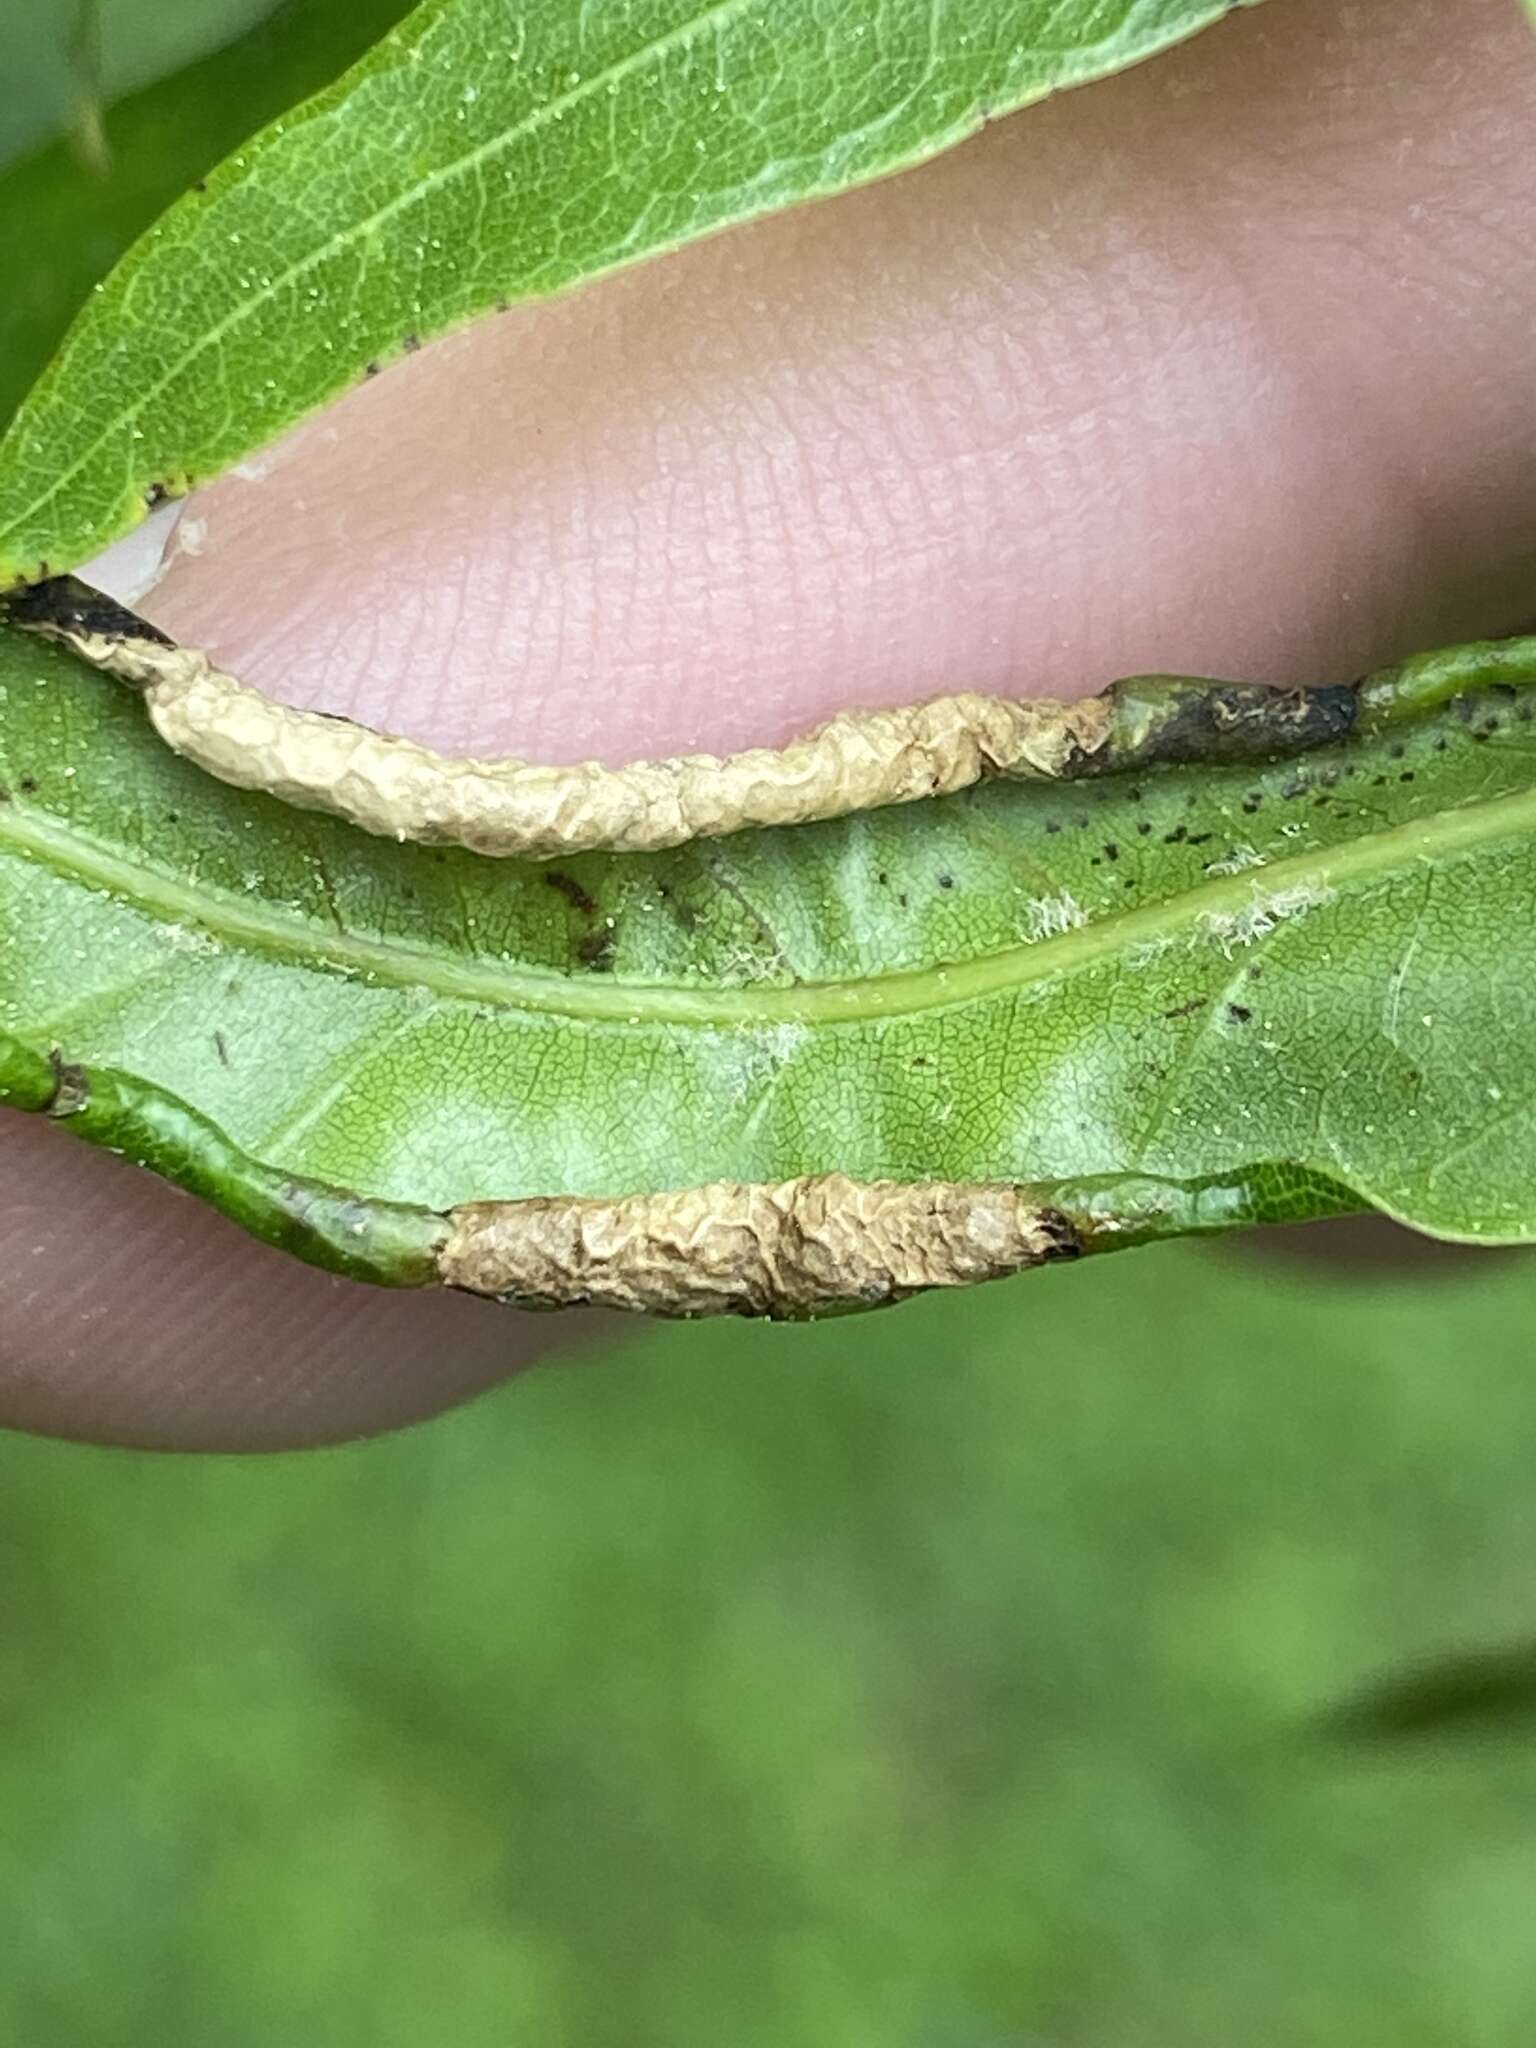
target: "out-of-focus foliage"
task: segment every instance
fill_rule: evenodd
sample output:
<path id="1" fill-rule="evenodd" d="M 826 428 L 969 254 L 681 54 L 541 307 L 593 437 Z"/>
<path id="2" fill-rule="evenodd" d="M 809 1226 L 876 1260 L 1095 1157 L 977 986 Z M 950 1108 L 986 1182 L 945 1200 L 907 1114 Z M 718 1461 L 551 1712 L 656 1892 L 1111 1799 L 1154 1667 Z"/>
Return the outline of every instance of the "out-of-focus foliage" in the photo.
<path id="1" fill-rule="evenodd" d="M 99 123 L 103 153 L 81 147 L 79 135 L 67 134 L 0 173 L 0 230 L 6 253 L 0 268 L 0 421 L 5 420 L 45 364 L 92 287 L 161 210 L 254 130 L 337 75 L 407 10 L 408 0 L 348 0 L 344 7 L 313 0 L 289 0 L 241 40 L 108 108 Z M 38 5 L 56 22 L 59 0 L 0 0 L 0 99 L 12 105 L 18 67 L 53 45 L 28 19 Z M 158 6 L 157 15 L 177 19 L 207 11 L 211 0 Z M 235 0 L 221 0 L 227 17 L 235 18 Z M 142 14 L 149 0 L 134 0 Z"/>
<path id="2" fill-rule="evenodd" d="M 101 0 L 0 0 L 0 47 L 4 52 L 4 90 L 0 94 L 0 164 L 71 123 L 78 124 L 82 145 L 92 147 L 90 127 L 102 104 L 132 91 L 236 37 L 274 9 L 272 0 Z"/>
<path id="3" fill-rule="evenodd" d="M 8 1903 L 0 2039 L 31 2044 L 509 2048 L 1234 2048 L 1526 2048 L 1536 1992 L 1536 1688 L 1510 1684 L 1536 1632 L 1530 1565 L 1536 1438 L 1536 1260 L 1487 1252 L 1351 1282 L 1321 1266 L 1174 1246 L 814 1330 L 655 1329 L 614 1360 L 548 1368 L 435 1427 L 370 1446 L 291 1459 L 170 1461 L 0 1441 L 0 1889 Z M 1469 1715 L 1471 1652 L 1498 1681 Z"/>

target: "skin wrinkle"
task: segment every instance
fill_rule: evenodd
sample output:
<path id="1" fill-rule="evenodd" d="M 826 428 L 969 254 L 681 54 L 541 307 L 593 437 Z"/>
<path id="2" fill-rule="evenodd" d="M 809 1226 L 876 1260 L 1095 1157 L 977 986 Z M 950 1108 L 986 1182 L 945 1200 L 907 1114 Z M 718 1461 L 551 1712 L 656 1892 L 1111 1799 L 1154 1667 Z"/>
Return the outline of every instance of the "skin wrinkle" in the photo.
<path id="1" fill-rule="evenodd" d="M 550 758 L 726 743 L 764 713 L 788 731 L 872 692 L 903 700 L 952 683 L 1092 689 L 1116 671 L 1171 665 L 1297 680 L 1352 673 L 1408 649 L 1512 626 L 1536 542 L 1533 212 L 1527 159 L 1536 47 L 1511 0 L 1289 0 L 1245 14 L 1127 76 L 1035 108 L 924 171 L 714 242 L 412 356 L 326 420 L 193 502 L 208 526 L 201 557 L 175 561 L 152 615 L 270 687 L 490 751 L 541 739 Z M 288 1442 L 385 1426 L 496 1378 L 552 1341 L 554 1325 L 464 1303 L 382 1295 L 310 1274 L 62 1132 L 0 1112 L 0 1417 L 34 1427 L 139 1441 Z M 741 531 L 719 482 L 721 457 L 776 486 Z M 455 634 L 472 667 L 449 687 L 432 633 Z M 421 611 L 421 588 L 470 592 L 463 619 Z"/>

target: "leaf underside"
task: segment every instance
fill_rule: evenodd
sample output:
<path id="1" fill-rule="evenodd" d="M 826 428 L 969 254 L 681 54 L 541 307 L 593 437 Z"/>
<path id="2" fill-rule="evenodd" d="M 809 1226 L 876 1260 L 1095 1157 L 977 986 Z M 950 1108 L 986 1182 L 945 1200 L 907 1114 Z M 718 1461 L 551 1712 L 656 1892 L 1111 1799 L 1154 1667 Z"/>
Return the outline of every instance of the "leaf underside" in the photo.
<path id="1" fill-rule="evenodd" d="M 1498 657 L 1506 678 L 1343 743 L 1260 767 L 1177 766 L 1059 786 L 988 785 L 949 799 L 622 859 L 591 855 L 540 865 L 390 843 L 209 781 L 158 744 L 131 694 L 33 636 L 0 628 L 0 1099 L 57 1111 L 309 1256 L 385 1279 L 421 1278 L 422 1219 L 472 1200 L 601 1195 L 836 1172 L 862 1179 L 1004 1181 L 1039 1187 L 1110 1240 L 1371 1205 L 1445 1237 L 1501 1244 L 1536 1239 L 1536 1095 L 1528 1055 L 1529 990 L 1536 982 L 1536 642 L 1511 643 Z M 1488 650 L 1472 649 L 1464 679 L 1489 674 Z"/>
<path id="2" fill-rule="evenodd" d="M 332 88 L 277 121 L 170 209 L 92 298 L 0 445 L 0 590 L 75 567 L 132 527 L 156 499 L 204 482 L 400 353 L 499 304 L 550 294 L 735 223 L 855 185 L 946 150 L 995 115 L 1149 57 L 1228 13 L 1230 0 L 758 0 L 618 0 L 598 8 L 576 0 L 428 0 Z"/>

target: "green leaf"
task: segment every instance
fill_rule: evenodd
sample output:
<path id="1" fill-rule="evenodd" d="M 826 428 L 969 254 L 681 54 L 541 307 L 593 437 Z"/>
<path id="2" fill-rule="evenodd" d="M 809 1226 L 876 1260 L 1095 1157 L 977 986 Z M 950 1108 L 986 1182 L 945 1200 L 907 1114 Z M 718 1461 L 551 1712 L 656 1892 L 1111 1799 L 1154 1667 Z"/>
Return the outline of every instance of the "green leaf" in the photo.
<path id="1" fill-rule="evenodd" d="M 292 104 L 328 83 L 404 13 L 406 0 L 349 0 L 344 8 L 291 0 L 239 42 L 109 107 L 101 118 L 107 166 L 87 160 L 69 141 L 58 141 L 0 175 L 0 208 L 25 259 L 8 265 L 0 301 L 0 419 L 8 418 L 46 364 L 90 290 L 159 213 L 251 133 Z"/>
<path id="2" fill-rule="evenodd" d="M 74 566 L 129 529 L 152 500 L 209 478 L 357 381 L 367 369 L 501 302 L 555 292 L 714 230 L 914 164 L 962 140 L 991 116 L 1138 61 L 1224 15 L 1230 0 L 773 0 L 635 0 L 593 8 L 586 0 L 429 0 L 336 86 L 277 122 L 171 210 L 92 300 L 0 447 L 0 588 Z"/>
<path id="3" fill-rule="evenodd" d="M 588 855 L 545 866 L 388 842 L 205 779 L 153 738 L 132 695 L 57 648 L 0 630 L 0 1099 L 61 1114 L 85 1135 L 135 1154 L 308 1256 L 399 1281 L 422 1277 L 436 1214 L 478 1199 L 607 1195 L 838 1172 L 864 1180 L 1012 1182 L 1042 1191 L 1092 1248 L 1178 1230 L 1372 1205 L 1437 1234 L 1492 1243 L 1536 1239 L 1536 1092 L 1530 1079 L 1528 990 L 1536 983 L 1536 640 L 1430 656 L 1362 687 L 1355 736 L 1267 766 L 1169 766 L 1063 784 L 988 784 L 952 798 L 622 859 Z"/>

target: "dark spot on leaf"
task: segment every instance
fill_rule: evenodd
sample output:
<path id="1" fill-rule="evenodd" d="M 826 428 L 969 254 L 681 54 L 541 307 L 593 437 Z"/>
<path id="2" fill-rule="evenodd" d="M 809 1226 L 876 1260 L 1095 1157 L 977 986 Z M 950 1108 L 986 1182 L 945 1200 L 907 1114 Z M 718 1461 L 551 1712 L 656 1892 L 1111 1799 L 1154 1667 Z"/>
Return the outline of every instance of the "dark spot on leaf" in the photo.
<path id="1" fill-rule="evenodd" d="M 24 627 L 48 628 L 113 639 L 146 640 L 167 648 L 174 644 L 169 637 L 115 601 L 74 578 L 64 577 L 41 582 L 4 600 L 11 620 Z"/>
<path id="2" fill-rule="evenodd" d="M 1163 835 L 1163 844 L 1176 844 L 1184 842 L 1188 836 L 1188 830 L 1186 825 L 1181 824 Z"/>
<path id="3" fill-rule="evenodd" d="M 1390 744 L 1388 749 L 1389 757 L 1393 759 L 1403 759 L 1405 752 L 1404 742 L 1395 741 Z"/>
<path id="4" fill-rule="evenodd" d="M 1061 828 L 1059 821 L 1053 818 L 1045 821 L 1045 830 L 1047 834 L 1058 834 Z"/>
<path id="5" fill-rule="evenodd" d="M 371 360 L 364 365 L 364 377 L 370 379 L 380 374 L 382 365 L 376 360 Z"/>
<path id="6" fill-rule="evenodd" d="M 876 876 L 877 885 L 884 887 L 889 885 L 889 876 L 887 871 L 879 871 Z"/>
<path id="7" fill-rule="evenodd" d="M 48 1056 L 55 1080 L 54 1094 L 48 1106 L 48 1114 L 57 1119 L 77 1114 L 88 1106 L 90 1099 L 90 1086 L 88 1074 L 83 1066 L 66 1061 L 58 1048 L 52 1048 Z"/>
<path id="8" fill-rule="evenodd" d="M 1399 778 L 1400 783 L 1409 784 L 1414 782 L 1416 773 L 1412 770 L 1405 770 L 1400 773 Z"/>
<path id="9" fill-rule="evenodd" d="M 950 873 L 940 873 L 936 878 L 938 888 L 945 890 L 951 890 L 955 885 L 955 878 Z"/>
<path id="10" fill-rule="evenodd" d="M 1229 1002 L 1226 1006 L 1226 1013 L 1229 1020 L 1235 1024 L 1245 1024 L 1252 1019 L 1252 1010 L 1239 1004 Z"/>
<path id="11" fill-rule="evenodd" d="M 19 788 L 23 794 L 31 795 L 37 792 L 39 785 L 37 779 L 28 773 L 19 779 Z"/>
<path id="12" fill-rule="evenodd" d="M 1150 820 L 1139 820 L 1136 827 L 1138 835 L 1142 836 L 1146 836 L 1150 834 L 1153 828 Z"/>
<path id="13" fill-rule="evenodd" d="M 1165 1018 L 1171 1021 L 1180 1019 L 1190 1015 L 1203 1008 L 1206 1000 L 1203 996 L 1196 996 L 1183 1003 L 1162 1013 Z"/>
<path id="14" fill-rule="evenodd" d="M 584 936 L 575 948 L 577 960 L 593 973 L 612 972 L 612 957 L 615 941 L 614 929 L 606 923 Z"/>
<path id="15" fill-rule="evenodd" d="M 585 887 L 574 877 L 560 869 L 544 868 L 543 877 L 546 884 L 560 895 L 583 916 L 590 917 L 597 915 L 598 907 L 596 901 Z"/>
<path id="16" fill-rule="evenodd" d="M 1187 843 L 1193 847 L 1209 843 L 1215 834 L 1209 832 L 1188 835 Z"/>
<path id="17" fill-rule="evenodd" d="M 1085 1248 L 1079 1229 L 1069 1217 L 1057 1210 L 1047 1209 L 1041 1212 L 1039 1222 L 1048 1240 L 1043 1256 L 1047 1261 L 1072 1260 L 1082 1256 Z"/>
<path id="18" fill-rule="evenodd" d="M 218 1059 L 223 1066 L 228 1068 L 230 1064 L 227 1042 L 222 1031 L 217 1029 L 213 1032 L 213 1042 Z"/>
<path id="19" fill-rule="evenodd" d="M 1112 841 L 1105 843 L 1103 850 L 1106 858 L 1112 862 L 1119 860 L 1119 848 L 1117 843 Z"/>
<path id="20" fill-rule="evenodd" d="M 417 352 L 422 346 L 421 339 L 418 334 L 412 332 L 406 334 L 402 339 L 401 346 L 403 351 L 408 354 Z"/>

